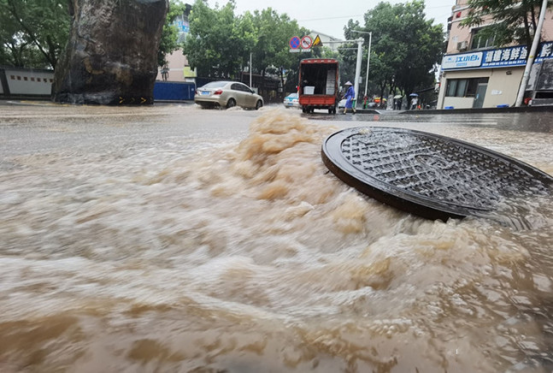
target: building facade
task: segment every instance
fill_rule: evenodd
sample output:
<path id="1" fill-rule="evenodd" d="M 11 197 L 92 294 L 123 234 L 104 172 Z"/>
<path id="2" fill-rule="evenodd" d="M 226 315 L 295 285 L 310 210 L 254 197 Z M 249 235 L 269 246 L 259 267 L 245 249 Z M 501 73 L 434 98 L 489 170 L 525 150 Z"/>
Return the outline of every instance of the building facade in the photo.
<path id="1" fill-rule="evenodd" d="M 339 48 L 344 41 L 335 37 L 316 31 L 312 30 L 309 34 L 311 38 L 315 41 L 318 35 L 321 41 L 321 45 L 330 49 L 334 52 L 338 52 Z"/>
<path id="2" fill-rule="evenodd" d="M 446 53 L 442 60 L 441 69 L 440 88 L 437 108 L 444 109 L 478 108 L 511 106 L 515 104 L 524 72 L 528 54 L 527 46 L 514 44 L 498 48 L 494 46 L 494 40 L 486 39 L 480 35 L 479 31 L 492 23 L 492 19 L 485 19 L 484 24 L 474 27 L 462 27 L 461 23 L 469 13 L 468 0 L 457 0 L 451 16 L 448 21 L 448 37 Z M 548 9 L 541 34 L 541 40 L 527 87 L 526 96 L 530 99 L 546 97 L 552 99 L 552 11 Z"/>

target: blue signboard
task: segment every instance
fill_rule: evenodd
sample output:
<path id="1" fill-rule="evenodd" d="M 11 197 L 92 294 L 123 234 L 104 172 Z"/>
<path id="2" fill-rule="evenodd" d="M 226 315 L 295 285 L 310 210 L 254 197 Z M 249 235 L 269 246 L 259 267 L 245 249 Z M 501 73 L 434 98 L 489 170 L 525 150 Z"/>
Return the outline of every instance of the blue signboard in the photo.
<path id="1" fill-rule="evenodd" d="M 189 31 L 189 22 L 182 19 L 178 19 L 172 23 L 174 24 L 173 25 L 177 27 L 179 30 L 179 32 L 188 33 Z"/>
<path id="2" fill-rule="evenodd" d="M 481 67 L 504 67 L 521 65 L 525 65 L 528 56 L 527 47 L 525 46 L 517 46 L 515 47 L 511 47 L 492 50 L 484 51 L 484 56 L 483 61 Z"/>
<path id="3" fill-rule="evenodd" d="M 516 46 L 461 54 L 449 55 L 444 56 L 442 66 L 442 70 L 467 69 L 492 68 L 496 68 L 516 66 L 523 66 L 526 64 L 528 55 L 527 46 Z M 534 62 L 538 63 L 544 60 L 553 58 L 552 52 L 553 46 L 553 41 L 548 42 L 544 42 L 539 45 L 538 52 Z"/>
<path id="4" fill-rule="evenodd" d="M 553 57 L 553 42 L 551 41 L 549 42 L 545 42 L 540 44 L 539 49 L 539 54 L 538 52 L 537 57 L 534 62 L 540 62 L 547 59 L 552 59 Z"/>

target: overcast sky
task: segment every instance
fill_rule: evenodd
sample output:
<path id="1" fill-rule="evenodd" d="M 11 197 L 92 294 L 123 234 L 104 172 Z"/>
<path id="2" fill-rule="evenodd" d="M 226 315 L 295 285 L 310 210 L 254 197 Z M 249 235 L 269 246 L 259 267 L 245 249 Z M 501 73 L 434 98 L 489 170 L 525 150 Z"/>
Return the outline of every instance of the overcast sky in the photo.
<path id="1" fill-rule="evenodd" d="M 236 15 L 241 14 L 247 11 L 262 10 L 270 7 L 280 14 L 286 13 L 292 19 L 297 20 L 300 26 L 344 40 L 343 28 L 349 19 L 358 20 L 363 27 L 363 16 L 366 11 L 375 7 L 381 1 L 377 0 L 361 0 L 339 1 L 321 0 L 317 1 L 295 0 L 275 0 L 271 1 L 257 0 L 235 0 L 236 6 Z M 451 14 L 451 10 L 456 0 L 426 0 L 426 19 L 433 18 L 435 24 L 442 23 L 445 28 L 447 19 Z M 228 2 L 225 0 L 209 0 L 208 4 L 212 7 L 217 3 L 221 6 Z M 391 0 L 390 3 L 401 3 L 405 1 Z"/>

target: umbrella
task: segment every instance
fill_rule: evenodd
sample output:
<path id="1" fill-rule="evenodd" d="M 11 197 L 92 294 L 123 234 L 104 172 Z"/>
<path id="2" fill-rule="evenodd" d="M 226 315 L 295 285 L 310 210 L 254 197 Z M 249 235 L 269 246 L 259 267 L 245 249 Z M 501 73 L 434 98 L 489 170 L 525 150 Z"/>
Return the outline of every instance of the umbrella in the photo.
<path id="1" fill-rule="evenodd" d="M 415 93 L 413 93 L 408 96 L 412 97 L 416 97 L 419 95 Z"/>
<path id="2" fill-rule="evenodd" d="M 395 99 L 399 99 L 403 97 L 402 95 L 397 95 L 393 97 Z"/>

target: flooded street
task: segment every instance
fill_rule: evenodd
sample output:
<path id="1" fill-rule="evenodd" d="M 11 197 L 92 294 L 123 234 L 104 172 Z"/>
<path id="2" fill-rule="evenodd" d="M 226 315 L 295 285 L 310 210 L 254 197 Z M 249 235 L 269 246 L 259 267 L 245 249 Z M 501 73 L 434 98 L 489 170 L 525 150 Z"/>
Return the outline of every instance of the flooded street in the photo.
<path id="1" fill-rule="evenodd" d="M 518 159 L 553 175 L 552 113 L 461 115 L 301 115 L 301 111 L 266 107 L 259 111 L 227 110 L 201 110 L 192 105 L 116 108 L 112 107 L 30 106 L 0 105 L 0 372 L 228 372 L 550 372 L 552 368 L 552 196 L 527 199 L 510 206 L 511 212 L 521 214 L 531 229 L 517 230 L 492 220 L 473 218 L 430 221 L 395 210 L 355 191 L 327 171 L 320 158 L 321 143 L 328 135 L 342 128 L 366 125 L 405 127 L 452 137 L 480 145 Z"/>

